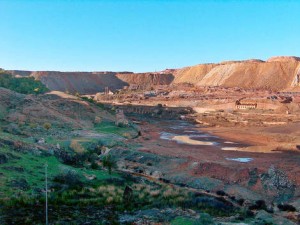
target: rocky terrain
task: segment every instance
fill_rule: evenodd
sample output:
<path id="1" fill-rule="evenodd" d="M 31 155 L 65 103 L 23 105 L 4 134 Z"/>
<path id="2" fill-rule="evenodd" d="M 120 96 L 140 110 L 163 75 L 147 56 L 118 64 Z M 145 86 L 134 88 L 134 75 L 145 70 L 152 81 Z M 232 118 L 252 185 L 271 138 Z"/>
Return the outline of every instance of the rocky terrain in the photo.
<path id="1" fill-rule="evenodd" d="M 201 64 L 194 66 L 178 69 L 166 70 L 161 72 L 143 73 L 136 74 L 131 72 L 69 72 L 45 71 L 41 72 L 13 70 L 11 74 L 22 76 L 32 76 L 41 81 L 51 90 L 68 91 L 73 93 L 77 92 L 81 94 L 93 94 L 104 91 L 106 86 L 111 90 L 121 89 L 125 86 L 135 85 L 144 87 L 146 86 L 165 85 L 185 83 L 189 83 L 199 86 L 210 86 L 233 87 L 237 87 L 249 89 L 261 89 L 277 91 L 288 90 L 298 90 L 300 82 L 300 58 L 296 57 L 274 57 L 265 61 L 259 60 L 229 61 L 213 64 Z"/>
<path id="2" fill-rule="evenodd" d="M 45 164 L 48 164 L 50 222 L 56 224 L 224 224 L 300 224 L 299 186 L 300 141 L 299 137 L 300 111 L 299 77 L 300 61 L 298 57 L 275 57 L 266 61 L 256 60 L 222 62 L 218 64 L 205 64 L 179 69 L 170 69 L 156 73 L 106 72 L 0 71 L 0 224 L 40 224 L 44 223 L 45 186 Z"/>
<path id="3" fill-rule="evenodd" d="M 148 73 L 136 74 L 128 72 L 119 73 L 113 72 L 69 72 L 47 71 L 41 71 L 37 72 L 29 71 L 19 71 L 10 71 L 13 75 L 18 76 L 31 76 L 40 81 L 47 86 L 50 90 L 54 90 L 72 93 L 89 94 L 94 94 L 98 92 L 103 92 L 107 86 L 112 91 L 119 89 L 121 89 L 125 86 L 134 85 L 141 86 L 168 85 L 172 82 L 174 78 L 172 74 L 160 74 Z"/>
<path id="4" fill-rule="evenodd" d="M 264 62 L 260 60 L 251 60 L 241 61 L 225 62 L 217 64 L 198 65 L 193 67 L 189 67 L 176 71 L 176 77 L 174 81 L 176 83 L 186 82 L 195 84 L 201 86 L 218 86 L 229 87 L 252 88 L 274 90 L 282 90 L 292 88 L 299 85 L 300 63 L 300 58 L 294 57 L 273 57 Z"/>

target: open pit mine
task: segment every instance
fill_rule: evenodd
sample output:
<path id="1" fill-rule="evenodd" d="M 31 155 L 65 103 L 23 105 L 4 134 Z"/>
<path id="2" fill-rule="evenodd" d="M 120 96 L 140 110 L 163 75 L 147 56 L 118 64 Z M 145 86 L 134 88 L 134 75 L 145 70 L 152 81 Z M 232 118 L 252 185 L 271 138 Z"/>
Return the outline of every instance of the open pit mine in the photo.
<path id="1" fill-rule="evenodd" d="M 56 168 L 49 168 L 51 219 L 62 224 L 67 221 L 62 214 L 69 211 L 71 220 L 75 219 L 74 212 L 86 214 L 94 221 L 99 220 L 114 224 L 110 218 L 115 218 L 115 224 L 169 224 L 180 217 L 191 221 L 201 218 L 210 222 L 204 224 L 300 224 L 300 57 L 271 57 L 266 61 L 256 59 L 203 64 L 177 69 L 168 69 L 158 72 L 135 73 L 129 72 L 77 72 L 2 70 L 0 76 L 10 76 L 11 82 L 20 82 L 25 79 L 38 83 L 33 92 L 20 92 L 8 82 L 0 82 L 0 185 L 0 199 L 6 199 L 7 193 L 14 193 L 15 199 L 0 209 L 8 215 L 11 221 L 4 216 L 0 219 L 8 224 L 18 224 L 26 213 L 30 221 L 40 221 L 32 211 L 32 206 L 42 207 L 43 200 L 32 200 L 43 195 L 43 168 L 38 162 L 52 161 Z M 12 216 L 11 208 L 14 203 L 21 204 L 16 196 L 32 199 L 23 207 L 16 216 Z M 64 201 L 68 203 L 64 209 L 60 207 Z M 85 224 L 82 219 L 76 224 Z M 43 85 L 45 91 L 39 93 Z"/>

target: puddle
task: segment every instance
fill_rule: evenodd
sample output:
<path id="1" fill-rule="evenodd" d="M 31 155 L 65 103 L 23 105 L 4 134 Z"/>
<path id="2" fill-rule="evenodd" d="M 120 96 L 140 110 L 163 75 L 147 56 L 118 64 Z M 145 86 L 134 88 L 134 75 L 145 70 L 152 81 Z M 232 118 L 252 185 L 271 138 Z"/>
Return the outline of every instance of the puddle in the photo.
<path id="1" fill-rule="evenodd" d="M 223 143 L 228 144 L 237 144 L 237 143 L 229 141 L 226 141 Z"/>
<path id="2" fill-rule="evenodd" d="M 217 143 L 209 141 L 205 141 L 190 139 L 193 137 L 198 137 L 202 138 L 204 137 L 208 137 L 208 136 L 204 134 L 202 136 L 201 134 L 197 135 L 179 135 L 171 133 L 165 132 L 161 132 L 160 138 L 164 140 L 171 140 L 175 141 L 180 144 L 198 145 L 214 145 Z"/>
<path id="3" fill-rule="evenodd" d="M 175 125 L 170 123 L 168 127 L 167 125 L 166 131 L 164 131 L 160 132 L 160 139 L 164 140 L 175 141 L 179 144 L 195 145 L 204 146 L 218 146 L 223 150 L 240 151 L 241 149 L 239 148 L 244 147 L 244 146 L 238 143 L 224 140 L 220 138 L 209 133 L 204 132 L 199 129 L 200 130 L 197 130 L 197 126 L 184 122 L 180 122 Z"/>
<path id="4" fill-rule="evenodd" d="M 238 147 L 223 147 L 220 149 L 224 150 L 233 151 L 238 151 L 242 150 Z"/>
<path id="5" fill-rule="evenodd" d="M 187 128 L 187 125 L 183 124 L 185 125 L 182 125 L 170 126 L 171 129 L 176 130 L 181 130 Z"/>
<path id="6" fill-rule="evenodd" d="M 253 160 L 253 158 L 226 158 L 226 160 L 235 161 L 245 163 L 249 162 Z"/>
<path id="7" fill-rule="evenodd" d="M 189 136 L 175 136 L 171 139 L 174 140 L 178 143 L 184 144 L 195 145 L 213 145 L 216 143 L 207 141 L 202 141 L 191 139 L 191 137 Z"/>
<path id="8" fill-rule="evenodd" d="M 161 132 L 160 135 L 160 139 L 167 140 L 172 140 L 172 138 L 176 135 L 171 133 L 165 132 Z"/>

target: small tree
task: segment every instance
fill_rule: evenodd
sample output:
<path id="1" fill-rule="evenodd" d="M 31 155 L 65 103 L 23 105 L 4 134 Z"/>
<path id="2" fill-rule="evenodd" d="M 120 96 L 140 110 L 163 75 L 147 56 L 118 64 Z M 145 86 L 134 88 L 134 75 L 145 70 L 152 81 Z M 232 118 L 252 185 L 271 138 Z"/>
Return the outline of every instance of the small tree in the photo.
<path id="1" fill-rule="evenodd" d="M 111 155 L 107 155 L 103 157 L 102 162 L 103 167 L 107 168 L 110 175 L 111 175 L 112 169 L 115 168 L 115 164 L 116 165 L 114 160 L 113 159 Z"/>

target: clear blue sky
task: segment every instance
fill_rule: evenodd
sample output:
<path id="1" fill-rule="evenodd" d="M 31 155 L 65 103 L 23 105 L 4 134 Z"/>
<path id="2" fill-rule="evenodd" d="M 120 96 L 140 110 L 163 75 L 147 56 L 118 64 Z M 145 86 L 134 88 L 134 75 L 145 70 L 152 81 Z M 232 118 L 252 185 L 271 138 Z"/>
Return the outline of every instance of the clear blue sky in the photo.
<path id="1" fill-rule="evenodd" d="M 87 0 L 83 1 L 31 0 L 0 0 L 0 67 L 7 69 L 44 70 L 77 71 L 132 71 L 136 72 L 161 70 L 167 68 L 177 68 L 202 63 L 255 58 L 266 59 L 272 56 L 283 55 L 300 55 L 300 0 L 264 1 L 227 1 L 223 0 L 201 1 L 184 0 L 164 1 L 135 1 L 131 0 L 105 1 Z"/>

